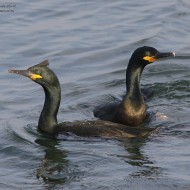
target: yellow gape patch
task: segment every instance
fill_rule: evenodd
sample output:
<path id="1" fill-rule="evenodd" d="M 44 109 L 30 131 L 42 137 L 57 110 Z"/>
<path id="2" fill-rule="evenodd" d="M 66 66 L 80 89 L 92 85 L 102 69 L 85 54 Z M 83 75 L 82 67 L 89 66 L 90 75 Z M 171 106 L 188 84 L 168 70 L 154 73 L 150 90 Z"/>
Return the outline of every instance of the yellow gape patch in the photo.
<path id="1" fill-rule="evenodd" d="M 144 58 L 143 56 L 143 59 L 151 63 L 155 62 L 157 59 L 154 57 L 149 56 L 145 56 Z"/>
<path id="2" fill-rule="evenodd" d="M 42 76 L 37 74 L 31 74 L 30 77 L 30 79 L 35 80 L 39 78 L 42 78 Z"/>

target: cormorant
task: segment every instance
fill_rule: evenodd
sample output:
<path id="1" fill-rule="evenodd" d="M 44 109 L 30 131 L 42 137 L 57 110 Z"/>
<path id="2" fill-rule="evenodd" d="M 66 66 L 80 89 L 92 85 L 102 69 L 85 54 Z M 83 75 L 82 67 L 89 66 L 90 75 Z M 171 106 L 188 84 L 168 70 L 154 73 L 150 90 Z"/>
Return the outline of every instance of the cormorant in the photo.
<path id="1" fill-rule="evenodd" d="M 115 102 L 107 105 L 99 106 L 94 110 L 94 116 L 100 119 L 114 122 L 126 125 L 133 126 L 137 126 L 143 123 L 147 115 L 147 107 L 144 100 L 140 87 L 140 80 L 142 72 L 145 66 L 158 60 L 164 58 L 170 57 L 174 57 L 176 53 L 172 52 L 166 52 L 164 53 L 159 51 L 152 47 L 145 46 L 139 48 L 135 50 L 130 59 L 129 62 L 126 72 L 126 87 L 127 91 L 126 94 L 121 102 Z M 146 89 L 142 92 L 144 93 L 146 98 L 147 97 Z M 147 91 L 147 92 L 151 94 L 151 90 Z"/>
<path id="2" fill-rule="evenodd" d="M 58 124 L 57 119 L 57 115 L 60 104 L 61 98 L 61 90 L 59 81 L 57 77 L 53 71 L 48 67 L 49 64 L 47 60 L 46 60 L 25 70 L 9 70 L 10 73 L 14 73 L 25 76 L 29 78 L 33 81 L 42 86 L 45 93 L 45 102 L 41 113 L 39 118 L 38 125 L 38 130 L 49 135 L 56 136 L 61 133 L 66 135 L 73 134 L 84 137 L 130 137 L 145 136 L 155 129 L 149 128 L 129 127 L 124 125 L 111 122 L 107 121 L 98 120 L 86 121 L 64 122 Z"/>

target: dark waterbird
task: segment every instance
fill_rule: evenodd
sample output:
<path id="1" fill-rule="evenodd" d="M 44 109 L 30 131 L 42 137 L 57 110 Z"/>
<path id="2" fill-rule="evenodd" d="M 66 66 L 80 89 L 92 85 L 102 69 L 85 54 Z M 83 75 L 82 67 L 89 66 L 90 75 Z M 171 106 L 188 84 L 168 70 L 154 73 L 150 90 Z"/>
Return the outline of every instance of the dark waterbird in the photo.
<path id="1" fill-rule="evenodd" d="M 146 98 L 150 95 L 151 95 L 153 91 L 149 90 L 143 90 L 143 92 L 141 92 L 140 85 L 140 80 L 142 72 L 145 66 L 158 60 L 163 58 L 174 57 L 176 53 L 170 52 L 166 52 L 164 53 L 159 51 L 152 47 L 143 46 L 135 50 L 130 59 L 126 72 L 126 84 L 127 92 L 122 101 L 120 102 L 118 101 L 95 108 L 94 112 L 94 116 L 100 119 L 110 121 L 127 125 L 132 126 L 137 126 L 143 123 L 143 122 L 147 116 L 147 107 L 144 100 L 144 96 Z"/>
<path id="2" fill-rule="evenodd" d="M 145 128 L 141 128 L 137 127 L 133 128 L 120 124 L 115 123 L 107 121 L 97 120 L 89 121 L 85 121 L 65 122 L 58 124 L 57 119 L 57 115 L 60 104 L 61 96 L 61 90 L 59 81 L 57 77 L 53 71 L 48 67 L 49 64 L 47 60 L 25 70 L 9 70 L 10 73 L 14 73 L 25 76 L 43 87 L 45 94 L 45 101 L 38 123 L 38 130 L 49 135 L 55 136 L 61 133 L 66 135 L 73 134 L 78 136 L 87 137 L 130 137 L 145 136 L 149 134 L 149 133 L 155 129 Z"/>

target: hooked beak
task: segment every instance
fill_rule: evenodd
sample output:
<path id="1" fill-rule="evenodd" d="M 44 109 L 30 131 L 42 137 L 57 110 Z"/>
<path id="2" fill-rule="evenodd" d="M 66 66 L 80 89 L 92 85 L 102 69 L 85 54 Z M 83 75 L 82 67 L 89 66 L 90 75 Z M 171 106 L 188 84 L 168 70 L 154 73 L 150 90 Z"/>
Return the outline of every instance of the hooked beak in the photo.
<path id="1" fill-rule="evenodd" d="M 147 56 L 143 57 L 143 59 L 151 63 L 152 63 L 160 59 L 172 57 L 175 57 L 175 53 L 173 52 L 159 52 L 154 56 Z"/>
<path id="2" fill-rule="evenodd" d="M 173 52 L 158 52 L 156 56 L 154 57 L 156 60 L 164 58 L 173 57 L 175 57 L 175 53 Z"/>
<path id="3" fill-rule="evenodd" d="M 13 73 L 25 76 L 31 79 L 31 80 L 35 80 L 39 78 L 42 78 L 42 76 L 37 74 L 35 74 L 31 72 L 28 70 L 10 70 L 12 69 L 8 70 L 9 73 Z"/>

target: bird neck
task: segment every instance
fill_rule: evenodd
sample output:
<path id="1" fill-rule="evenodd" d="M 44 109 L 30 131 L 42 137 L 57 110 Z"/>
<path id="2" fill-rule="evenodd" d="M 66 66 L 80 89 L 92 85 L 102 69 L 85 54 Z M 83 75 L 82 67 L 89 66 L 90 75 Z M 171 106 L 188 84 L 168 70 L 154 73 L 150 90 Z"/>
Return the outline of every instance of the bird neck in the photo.
<path id="1" fill-rule="evenodd" d="M 126 81 L 127 95 L 126 97 L 129 103 L 129 100 L 139 103 L 144 102 L 141 92 L 140 87 L 140 81 L 143 69 L 144 69 L 144 65 L 140 63 L 136 62 L 138 63 L 133 62 L 130 60 L 126 73 Z"/>
<path id="2" fill-rule="evenodd" d="M 61 90 L 59 82 L 57 82 L 59 83 L 53 86 L 43 86 L 43 87 L 45 94 L 45 101 L 39 120 L 38 125 L 38 129 L 46 133 L 51 134 L 54 132 L 55 127 L 57 124 L 57 115 L 60 104 L 61 98 Z"/>

